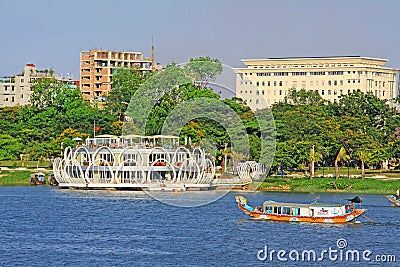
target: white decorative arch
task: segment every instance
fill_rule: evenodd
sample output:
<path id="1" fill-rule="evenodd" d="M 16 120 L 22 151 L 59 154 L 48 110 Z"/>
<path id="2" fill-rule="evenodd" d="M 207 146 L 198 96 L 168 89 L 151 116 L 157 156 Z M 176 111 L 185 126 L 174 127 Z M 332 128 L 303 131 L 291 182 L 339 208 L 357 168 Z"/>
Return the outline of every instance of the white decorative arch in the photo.
<path id="1" fill-rule="evenodd" d="M 53 160 L 53 173 L 55 178 L 58 183 L 64 183 L 64 180 L 62 171 L 61 158 L 57 158 Z"/>
<path id="2" fill-rule="evenodd" d="M 118 162 L 120 163 L 126 160 L 122 157 L 125 155 L 133 154 L 139 156 L 134 159 L 139 165 L 143 165 L 143 156 L 139 149 L 137 147 L 131 146 L 127 146 L 129 147 L 124 148 L 119 155 Z M 130 153 L 127 153 L 128 152 Z"/>
<path id="3" fill-rule="evenodd" d="M 254 179 L 259 179 L 260 175 L 264 173 L 264 168 L 263 164 L 258 163 L 254 161 L 247 161 L 245 162 L 239 162 L 236 167 L 236 169 L 238 173 L 240 179 L 246 181 Z"/>
<path id="4" fill-rule="evenodd" d="M 109 147 L 103 146 L 101 147 L 99 147 L 93 154 L 92 161 L 93 163 L 96 159 L 97 161 L 97 157 L 103 150 L 107 150 L 111 156 L 111 162 L 115 162 L 115 157 L 114 153 Z"/>
<path id="5" fill-rule="evenodd" d="M 114 172 L 113 172 L 111 167 L 108 162 L 100 158 L 95 160 L 88 167 L 85 172 L 85 178 L 88 182 L 93 183 L 110 183 L 114 182 Z"/>
<path id="6" fill-rule="evenodd" d="M 164 159 L 163 160 L 170 163 L 171 161 L 170 156 L 167 150 L 161 147 L 154 147 L 154 148 L 150 150 L 149 154 L 147 156 L 147 164 L 150 166 L 154 165 L 151 163 L 156 162 L 160 159 Z M 156 156 L 154 157 L 156 158 L 151 159 L 152 155 Z"/>
<path id="7" fill-rule="evenodd" d="M 176 173 L 175 169 L 172 164 L 168 161 L 164 159 L 161 158 L 151 163 L 150 169 L 147 173 L 147 182 L 150 183 L 163 183 L 174 182 L 176 179 Z M 163 168 L 167 167 L 168 171 L 165 171 L 168 173 L 165 173 L 165 177 L 163 177 L 163 174 L 164 170 L 160 170 L 162 171 L 155 169 L 159 166 L 156 166 L 157 163 L 162 163 L 164 164 Z M 172 176 L 169 178 L 166 176 L 171 173 L 172 171 Z"/>
<path id="8" fill-rule="evenodd" d="M 205 164 L 205 155 L 204 150 L 197 147 L 193 149 L 192 154 L 192 159 L 194 160 L 201 165 Z"/>
<path id="9" fill-rule="evenodd" d="M 201 178 L 198 183 L 201 184 L 211 183 L 212 180 L 215 176 L 215 162 L 210 160 L 208 157 L 206 160 L 205 168 L 201 171 Z"/>
<path id="10" fill-rule="evenodd" d="M 161 187 L 171 184 L 177 185 L 186 183 L 195 184 L 209 184 L 215 176 L 215 162 L 207 157 L 203 149 L 197 148 L 190 150 L 184 147 L 179 147 L 173 150 L 160 147 L 139 149 L 134 146 L 126 147 L 123 149 L 114 149 L 104 146 L 100 147 L 94 150 L 81 146 L 76 148 L 66 147 L 63 154 L 63 158 L 58 158 L 53 161 L 53 169 L 54 175 L 57 181 L 64 186 L 71 184 L 71 187 L 96 187 L 97 184 L 110 184 L 109 187 L 126 187 L 122 184 L 136 184 L 155 183 L 159 182 Z M 244 179 L 248 179 L 250 173 L 256 177 L 262 170 L 261 166 L 253 164 L 251 171 L 244 166 L 239 167 L 239 176 Z M 245 165 L 249 168 L 252 163 Z M 99 187 L 108 187 L 103 185 L 102 185 Z M 115 183 L 120 185 L 111 185 Z"/>
<path id="11" fill-rule="evenodd" d="M 68 146 L 68 147 L 65 148 L 64 153 L 64 157 L 65 163 L 66 165 L 70 165 L 72 164 L 71 160 L 72 162 L 72 152 L 73 154 L 72 148 Z"/>
<path id="12" fill-rule="evenodd" d="M 83 154 L 86 155 L 87 159 L 87 163 L 88 163 L 87 165 L 91 164 L 92 161 L 90 152 L 88 150 L 86 147 L 81 146 L 77 148 L 74 152 L 73 159 L 77 160 L 81 165 L 82 163 L 82 161 L 78 160 L 78 158 L 79 154 Z"/>
<path id="13" fill-rule="evenodd" d="M 264 172 L 264 165 L 259 163 L 257 163 L 252 166 L 252 179 L 259 179 L 261 174 L 265 173 Z"/>
<path id="14" fill-rule="evenodd" d="M 146 182 L 146 175 L 143 169 L 143 166 L 133 159 L 127 159 L 124 161 L 120 163 L 122 164 L 120 164 L 115 172 L 114 179 L 115 183 L 124 183 L 137 184 L 141 184 Z M 134 164 L 134 166 L 130 166 L 130 162 Z M 125 177 L 126 172 L 128 173 L 127 177 Z"/>
<path id="15" fill-rule="evenodd" d="M 173 156 L 172 163 L 175 165 L 182 163 L 184 161 L 181 161 L 182 159 L 181 155 L 186 155 L 185 159 L 182 160 L 186 160 L 188 158 L 192 158 L 192 155 L 190 151 L 185 147 L 178 147 L 175 151 Z"/>
<path id="16" fill-rule="evenodd" d="M 236 168 L 237 168 L 237 172 L 239 176 L 240 180 L 246 181 L 251 180 L 250 175 L 250 165 L 246 162 L 238 162 Z"/>
<path id="17" fill-rule="evenodd" d="M 183 162 L 182 166 L 180 166 L 178 174 L 177 179 L 178 182 L 197 183 L 199 179 L 201 177 L 199 164 L 194 159 L 190 158 L 188 159 L 187 159 Z"/>
<path id="18" fill-rule="evenodd" d="M 71 162 L 73 164 L 69 166 L 68 167 L 69 172 L 68 174 L 71 180 L 72 180 L 76 183 L 83 183 L 87 182 L 85 180 L 84 173 L 80 164 L 74 157 Z M 67 171 L 67 168 L 66 169 Z"/>

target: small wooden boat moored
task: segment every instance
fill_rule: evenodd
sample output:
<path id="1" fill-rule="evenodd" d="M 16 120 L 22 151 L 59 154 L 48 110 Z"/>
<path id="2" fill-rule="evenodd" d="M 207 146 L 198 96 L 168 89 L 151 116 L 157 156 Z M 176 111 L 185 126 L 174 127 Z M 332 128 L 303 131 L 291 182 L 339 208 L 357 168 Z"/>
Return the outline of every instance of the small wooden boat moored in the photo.
<path id="1" fill-rule="evenodd" d="M 45 174 L 40 172 L 36 173 L 34 173 L 30 175 L 30 184 L 33 185 L 44 185 L 46 183 L 45 178 Z"/>
<path id="2" fill-rule="evenodd" d="M 393 206 L 400 207 L 400 199 L 397 199 L 396 196 L 392 195 L 386 195 L 386 198 L 390 200 L 393 204 L 392 204 Z"/>
<path id="3" fill-rule="evenodd" d="M 261 207 L 252 207 L 247 204 L 247 199 L 243 196 L 236 196 L 236 201 L 240 209 L 255 219 L 261 219 L 274 221 L 297 222 L 322 223 L 341 224 L 353 221 L 362 214 L 366 212 L 367 209 L 355 208 L 354 203 L 362 203 L 361 199 L 357 197 L 350 199 L 351 203 L 349 204 L 328 204 L 316 203 L 306 204 L 286 203 L 270 201 L 265 201 Z"/>

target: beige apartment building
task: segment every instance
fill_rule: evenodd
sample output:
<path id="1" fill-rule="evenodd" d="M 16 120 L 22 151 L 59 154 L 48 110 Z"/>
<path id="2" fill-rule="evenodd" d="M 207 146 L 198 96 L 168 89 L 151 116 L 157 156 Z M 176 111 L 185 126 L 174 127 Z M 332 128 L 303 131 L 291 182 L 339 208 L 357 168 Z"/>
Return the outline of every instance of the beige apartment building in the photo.
<path id="1" fill-rule="evenodd" d="M 236 96 L 243 99 L 254 110 L 269 107 L 275 103 L 282 101 L 290 89 L 301 89 L 317 91 L 325 99 L 333 102 L 337 102 L 340 96 L 348 94 L 354 91 L 359 90 L 365 93 L 370 92 L 379 98 L 389 100 L 388 103 L 391 104 L 392 99 L 397 96 L 397 76 L 398 70 L 382 66 L 388 61 L 384 59 L 355 56 L 345 56 L 341 57 L 324 57 L 290 58 L 248 59 L 241 60 L 247 67 L 234 69 L 237 74 L 236 83 Z"/>
<path id="2" fill-rule="evenodd" d="M 91 100 L 107 96 L 112 87 L 112 75 L 116 68 L 121 67 L 126 67 L 137 68 L 143 72 L 148 72 L 152 71 L 152 59 L 144 57 L 141 52 L 120 52 L 104 50 L 92 50 L 88 51 L 81 51 L 80 56 L 80 83 L 81 89 L 84 99 Z"/>
<path id="3" fill-rule="evenodd" d="M 20 106 L 30 104 L 30 97 L 33 92 L 31 86 L 32 83 L 37 80 L 45 77 L 50 78 L 54 78 L 63 82 L 64 83 L 71 84 L 71 86 L 76 86 L 76 81 L 73 81 L 72 77 L 57 77 L 53 72 L 53 70 L 37 70 L 36 65 L 29 63 L 31 64 L 26 64 L 22 73 L 18 75 L 0 78 L 0 107 L 10 107 L 20 105 Z"/>

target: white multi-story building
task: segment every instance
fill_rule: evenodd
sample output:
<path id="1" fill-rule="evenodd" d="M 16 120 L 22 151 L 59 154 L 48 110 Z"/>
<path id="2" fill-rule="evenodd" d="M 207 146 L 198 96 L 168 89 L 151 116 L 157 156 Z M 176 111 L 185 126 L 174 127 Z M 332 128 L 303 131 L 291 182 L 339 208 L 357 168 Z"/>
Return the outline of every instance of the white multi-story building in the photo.
<path id="1" fill-rule="evenodd" d="M 76 82 L 72 81 L 72 77 L 64 78 L 60 78 L 53 74 L 53 70 L 37 70 L 35 64 L 26 64 L 22 73 L 18 75 L 0 78 L 0 107 L 10 107 L 20 105 L 20 106 L 29 104 L 31 94 L 33 93 L 31 85 L 35 80 L 40 79 L 45 77 L 58 79 L 64 83 L 75 84 L 76 87 Z"/>
<path id="2" fill-rule="evenodd" d="M 277 102 L 283 101 L 289 90 L 293 89 L 297 90 L 301 89 L 317 91 L 324 99 L 334 102 L 338 101 L 340 96 L 345 95 L 357 90 L 365 93 L 370 92 L 381 99 L 389 100 L 389 105 L 393 98 L 397 97 L 397 76 L 398 70 L 382 66 L 388 61 L 384 59 L 355 56 L 345 56 L 341 57 L 323 57 L 289 58 L 247 59 L 241 61 L 248 67 L 244 68 L 234 68 L 237 74 L 236 83 L 236 96 L 243 99 L 253 110 L 256 110 L 268 107 Z"/>

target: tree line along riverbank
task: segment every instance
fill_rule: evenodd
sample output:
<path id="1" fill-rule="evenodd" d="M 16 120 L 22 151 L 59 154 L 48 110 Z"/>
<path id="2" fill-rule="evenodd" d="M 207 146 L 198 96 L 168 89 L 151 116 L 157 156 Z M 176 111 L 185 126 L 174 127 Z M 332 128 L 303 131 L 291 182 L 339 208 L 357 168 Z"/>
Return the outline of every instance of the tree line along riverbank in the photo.
<path id="1" fill-rule="evenodd" d="M 368 194 L 394 194 L 400 187 L 400 179 L 386 178 L 368 178 L 364 179 L 358 178 L 337 178 L 339 179 L 324 177 L 326 178 L 317 177 L 310 181 L 307 177 L 298 178 L 288 177 L 272 177 L 260 182 L 254 182 L 252 185 L 253 188 L 257 188 L 258 191 L 270 191 L 285 192 L 308 193 L 334 192 L 341 193 Z"/>
<path id="2" fill-rule="evenodd" d="M 262 182 L 253 182 L 249 188 L 259 191 L 291 192 L 314 193 L 329 192 L 346 193 L 369 194 L 394 194 L 396 190 L 400 188 L 400 179 L 392 178 L 368 178 L 364 179 L 358 178 L 352 178 L 342 177 L 337 179 L 330 177 L 317 177 L 311 180 L 307 177 L 274 176 L 268 177 Z M 0 186 L 30 186 L 30 175 L 37 171 L 34 169 L 20 169 L 22 168 L 4 170 L 4 166 L 0 173 Z M 46 170 L 49 174 L 52 171 Z"/>

